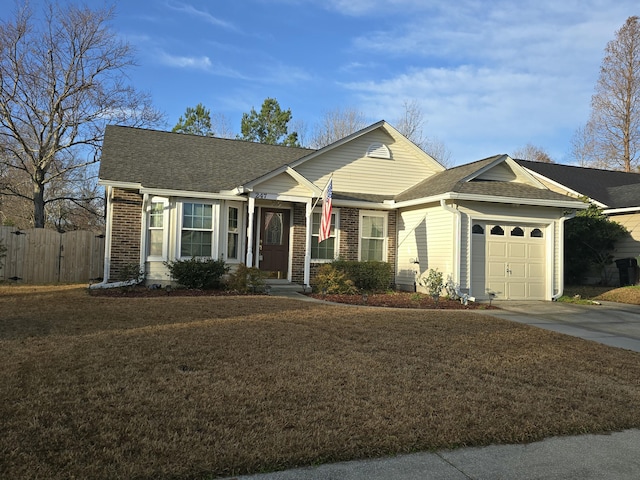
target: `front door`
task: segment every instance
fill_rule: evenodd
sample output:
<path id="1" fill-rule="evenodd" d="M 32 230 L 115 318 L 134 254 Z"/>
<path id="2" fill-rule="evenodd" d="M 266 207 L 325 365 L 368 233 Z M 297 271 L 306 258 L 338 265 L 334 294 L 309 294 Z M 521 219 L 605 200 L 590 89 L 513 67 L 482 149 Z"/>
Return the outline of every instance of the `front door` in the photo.
<path id="1" fill-rule="evenodd" d="M 286 278 L 288 269 L 289 247 L 289 221 L 290 211 L 280 209 L 262 208 L 261 215 L 260 248 L 260 253 L 259 268 L 264 271 L 268 271 L 272 278 Z"/>

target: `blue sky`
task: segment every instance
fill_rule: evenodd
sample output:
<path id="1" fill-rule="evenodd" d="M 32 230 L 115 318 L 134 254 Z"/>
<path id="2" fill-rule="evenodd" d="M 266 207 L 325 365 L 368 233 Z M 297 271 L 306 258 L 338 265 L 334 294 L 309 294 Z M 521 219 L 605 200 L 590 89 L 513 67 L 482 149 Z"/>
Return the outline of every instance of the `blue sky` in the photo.
<path id="1" fill-rule="evenodd" d="M 383 119 L 393 124 L 402 113 L 404 101 L 416 101 L 425 115 L 425 134 L 441 140 L 457 165 L 500 153 L 510 153 L 530 143 L 546 149 L 557 162 L 568 162 L 572 133 L 586 121 L 605 46 L 629 16 L 640 14 L 637 0 L 484 0 L 245 0 L 223 1 L 191 0 L 119 0 L 112 27 L 135 48 L 138 66 L 130 71 L 132 85 L 151 94 L 155 106 L 165 113 L 170 130 L 187 107 L 202 103 L 214 113 L 224 113 L 237 133 L 242 113 L 260 107 L 266 97 L 275 97 L 283 108 L 290 108 L 295 121 L 304 121 L 310 131 L 327 110 L 349 107 L 363 111 L 370 123 Z M 88 0 L 88 6 L 104 5 L 102 0 Z M 41 1 L 30 1 L 37 8 Z"/>

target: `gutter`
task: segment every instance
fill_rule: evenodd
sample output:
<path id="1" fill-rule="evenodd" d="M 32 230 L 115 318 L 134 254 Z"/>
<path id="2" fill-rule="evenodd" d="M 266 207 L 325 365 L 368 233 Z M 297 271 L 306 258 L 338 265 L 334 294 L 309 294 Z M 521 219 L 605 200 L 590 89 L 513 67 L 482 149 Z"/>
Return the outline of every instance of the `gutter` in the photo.
<path id="1" fill-rule="evenodd" d="M 563 295 L 564 287 L 564 245 L 558 250 L 560 251 L 559 260 L 559 279 L 560 279 L 558 292 L 554 295 L 552 295 L 551 300 L 556 301 Z M 561 236 L 560 240 L 564 242 L 564 225 L 565 221 L 574 218 L 577 214 L 574 212 L 570 214 L 562 217 L 561 216 L 560 221 L 559 228 Z"/>

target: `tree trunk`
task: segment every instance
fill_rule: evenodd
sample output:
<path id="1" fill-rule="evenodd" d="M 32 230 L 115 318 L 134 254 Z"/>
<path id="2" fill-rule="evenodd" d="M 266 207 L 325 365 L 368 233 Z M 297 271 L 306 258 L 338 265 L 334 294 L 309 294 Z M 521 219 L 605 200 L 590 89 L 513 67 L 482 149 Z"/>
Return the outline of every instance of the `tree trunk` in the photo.
<path id="1" fill-rule="evenodd" d="M 44 228 L 45 224 L 45 212 L 44 189 L 44 185 L 39 183 L 34 183 L 34 193 L 33 197 L 34 207 L 34 228 Z"/>

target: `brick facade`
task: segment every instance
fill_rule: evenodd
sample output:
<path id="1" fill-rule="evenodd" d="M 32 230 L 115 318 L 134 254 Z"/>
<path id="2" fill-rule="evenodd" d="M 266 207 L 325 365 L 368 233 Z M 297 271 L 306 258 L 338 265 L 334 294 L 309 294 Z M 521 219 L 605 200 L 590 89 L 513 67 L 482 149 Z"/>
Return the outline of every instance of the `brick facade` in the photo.
<path id="1" fill-rule="evenodd" d="M 339 227 L 340 231 L 339 257 L 345 260 L 358 261 L 359 237 L 359 209 L 340 207 Z M 306 206 L 302 204 L 295 204 L 293 209 L 292 282 L 302 284 L 304 283 L 304 263 L 306 232 Z M 391 210 L 388 214 L 388 251 L 387 260 L 395 269 L 396 252 L 397 212 Z M 311 284 L 318 270 L 323 263 L 315 263 L 311 262 L 310 274 Z"/>
<path id="2" fill-rule="evenodd" d="M 118 281 L 124 267 L 131 264 L 140 264 L 141 229 L 143 196 L 135 191 L 114 188 L 112 203 L 111 244 L 109 281 Z"/>

